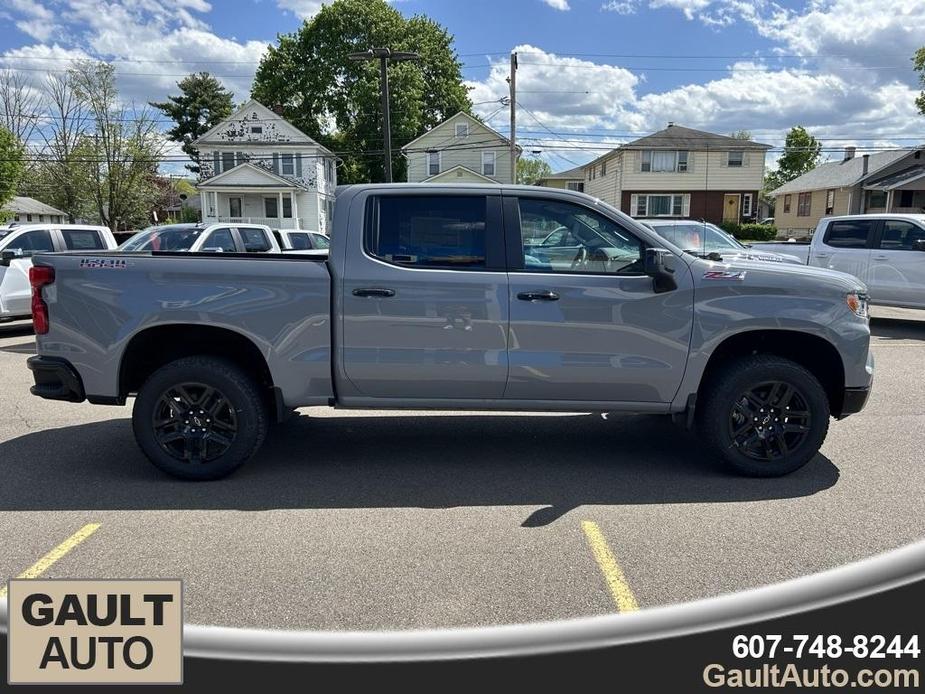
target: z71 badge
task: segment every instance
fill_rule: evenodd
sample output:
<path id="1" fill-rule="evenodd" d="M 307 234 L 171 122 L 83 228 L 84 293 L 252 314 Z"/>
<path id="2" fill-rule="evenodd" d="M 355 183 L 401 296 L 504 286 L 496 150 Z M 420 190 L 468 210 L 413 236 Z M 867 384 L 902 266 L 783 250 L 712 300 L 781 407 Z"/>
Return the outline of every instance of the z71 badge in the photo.
<path id="1" fill-rule="evenodd" d="M 712 270 L 704 272 L 703 277 L 704 280 L 724 280 L 743 281 L 746 275 L 746 271 L 733 271 Z"/>
<path id="2" fill-rule="evenodd" d="M 114 258 L 86 258 L 80 260 L 79 268 L 84 269 L 126 269 L 126 260 Z"/>

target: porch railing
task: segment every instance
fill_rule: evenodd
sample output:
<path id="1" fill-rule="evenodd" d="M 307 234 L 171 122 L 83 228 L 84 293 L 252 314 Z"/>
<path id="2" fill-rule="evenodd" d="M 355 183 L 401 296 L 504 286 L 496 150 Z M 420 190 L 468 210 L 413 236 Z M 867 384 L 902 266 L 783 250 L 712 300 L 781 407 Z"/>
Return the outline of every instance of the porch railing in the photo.
<path id="1" fill-rule="evenodd" d="M 299 218 L 297 227 L 295 218 L 281 218 L 243 217 L 220 216 L 216 217 L 207 217 L 204 221 L 216 223 L 241 224 L 262 224 L 274 229 L 292 229 L 311 230 L 308 224 L 308 218 Z"/>

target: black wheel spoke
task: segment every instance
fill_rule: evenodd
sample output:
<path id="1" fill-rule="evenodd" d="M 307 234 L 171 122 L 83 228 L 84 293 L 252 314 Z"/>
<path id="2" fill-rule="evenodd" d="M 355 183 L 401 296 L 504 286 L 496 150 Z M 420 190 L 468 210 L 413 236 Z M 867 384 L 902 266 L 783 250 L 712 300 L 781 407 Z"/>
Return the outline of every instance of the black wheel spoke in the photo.
<path id="1" fill-rule="evenodd" d="M 235 442 L 238 432 L 237 419 L 234 408 L 224 394 L 212 385 L 198 383 L 181 383 L 171 387 L 162 394 L 154 411 L 152 421 L 155 439 L 161 448 L 175 459 L 194 465 L 206 464 L 224 455 Z"/>
<path id="2" fill-rule="evenodd" d="M 733 401 L 729 410 L 728 431 L 732 442 L 731 447 L 735 447 L 744 455 L 763 462 L 774 462 L 786 457 L 801 446 L 810 433 L 812 421 L 808 400 L 801 390 L 799 385 L 791 382 L 770 380 L 758 383 L 744 392 Z"/>

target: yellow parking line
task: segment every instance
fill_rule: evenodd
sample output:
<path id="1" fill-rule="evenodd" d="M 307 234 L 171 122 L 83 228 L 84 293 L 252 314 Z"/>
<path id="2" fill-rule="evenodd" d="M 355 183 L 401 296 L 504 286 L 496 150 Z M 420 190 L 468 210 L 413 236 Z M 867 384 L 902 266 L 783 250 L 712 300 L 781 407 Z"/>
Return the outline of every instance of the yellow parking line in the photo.
<path id="1" fill-rule="evenodd" d="M 612 551 L 597 524 L 591 521 L 582 521 L 582 527 L 595 559 L 600 567 L 617 608 L 618 612 L 631 612 L 639 609 L 638 603 Z"/>
<path id="2" fill-rule="evenodd" d="M 98 530 L 101 524 L 97 523 L 88 523 L 75 533 L 46 554 L 30 567 L 18 575 L 17 579 L 33 579 L 38 577 L 48 570 L 51 566 Z M 7 585 L 5 584 L 0 587 L 0 599 L 6 597 L 7 591 Z"/>

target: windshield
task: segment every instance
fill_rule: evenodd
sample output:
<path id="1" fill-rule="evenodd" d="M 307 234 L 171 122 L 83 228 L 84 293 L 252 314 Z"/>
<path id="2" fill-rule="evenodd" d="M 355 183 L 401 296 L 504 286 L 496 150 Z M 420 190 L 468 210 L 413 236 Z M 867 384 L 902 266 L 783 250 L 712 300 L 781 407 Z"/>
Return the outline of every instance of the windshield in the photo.
<path id="1" fill-rule="evenodd" d="M 740 251 L 745 248 L 731 236 L 718 227 L 711 223 L 696 223 L 660 224 L 650 225 L 659 235 L 683 250 L 700 253 Z"/>
<path id="2" fill-rule="evenodd" d="M 178 226 L 166 226 L 162 227 L 151 227 L 135 235 L 121 246 L 119 250 L 130 251 L 188 251 L 204 231 L 202 227 Z"/>

